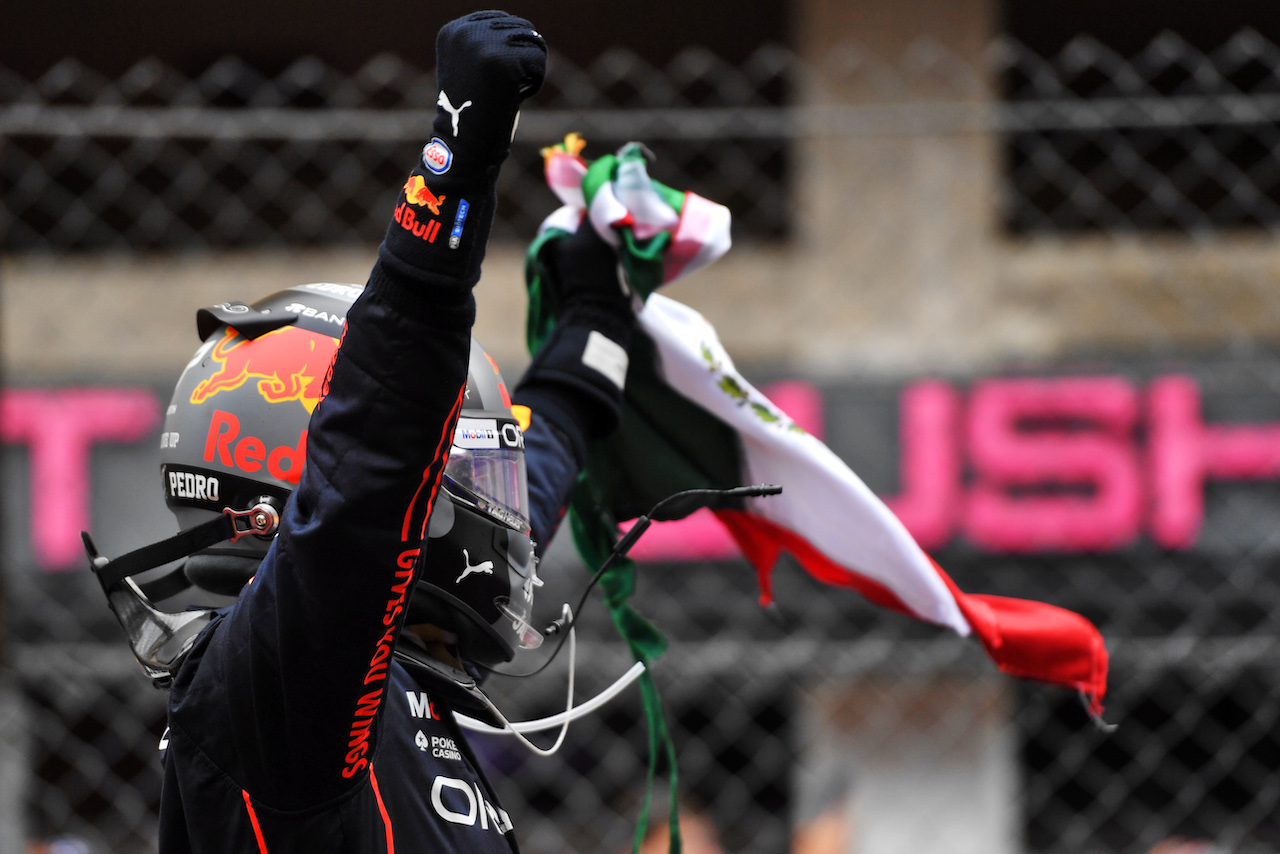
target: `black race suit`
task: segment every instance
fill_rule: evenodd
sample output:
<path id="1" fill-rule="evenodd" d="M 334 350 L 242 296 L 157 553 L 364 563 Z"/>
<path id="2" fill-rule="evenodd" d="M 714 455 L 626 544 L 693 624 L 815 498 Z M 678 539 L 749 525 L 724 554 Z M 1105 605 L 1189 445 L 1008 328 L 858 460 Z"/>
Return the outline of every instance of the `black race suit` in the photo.
<path id="1" fill-rule="evenodd" d="M 310 427 L 305 469 L 283 513 L 281 529 L 253 582 L 202 634 L 171 687 L 160 823 L 160 854 L 383 852 L 451 854 L 516 851 L 510 820 L 478 767 L 442 698 L 414 680 L 390 655 L 412 587 L 413 557 L 434 498 L 462 400 L 474 306 L 469 287 L 407 282 L 380 261 L 348 318 L 348 327 Z M 581 400 L 537 412 L 526 439 L 536 542 L 544 544 L 552 534 L 580 464 L 584 428 L 574 423 Z M 556 391 L 543 388 L 531 399 L 554 402 Z"/>

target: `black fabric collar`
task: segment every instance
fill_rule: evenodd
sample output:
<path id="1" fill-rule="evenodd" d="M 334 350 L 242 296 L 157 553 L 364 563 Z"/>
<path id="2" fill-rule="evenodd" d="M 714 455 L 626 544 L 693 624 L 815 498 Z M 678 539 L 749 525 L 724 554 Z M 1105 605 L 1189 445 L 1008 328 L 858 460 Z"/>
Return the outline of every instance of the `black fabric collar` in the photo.
<path id="1" fill-rule="evenodd" d="M 394 658 L 429 695 L 439 696 L 451 707 L 469 716 L 495 727 L 504 727 L 503 723 L 480 697 L 480 691 L 476 680 L 470 674 L 446 664 L 431 656 L 402 633 L 394 652 Z"/>

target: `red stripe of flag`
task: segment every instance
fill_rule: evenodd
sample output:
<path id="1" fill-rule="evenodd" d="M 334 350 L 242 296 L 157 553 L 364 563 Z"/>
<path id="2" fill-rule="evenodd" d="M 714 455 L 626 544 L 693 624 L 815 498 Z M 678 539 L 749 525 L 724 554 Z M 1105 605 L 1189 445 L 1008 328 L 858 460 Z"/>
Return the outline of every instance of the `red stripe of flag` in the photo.
<path id="1" fill-rule="evenodd" d="M 1089 698 L 1091 713 L 1100 717 L 1107 683 L 1108 655 L 1101 634 L 1087 619 L 1071 611 L 1042 602 L 963 592 L 931 558 L 930 563 L 947 587 L 971 629 L 1000 670 L 1013 676 L 1074 688 Z M 762 605 L 772 601 L 771 572 L 783 549 L 791 553 L 811 576 L 824 583 L 854 589 L 876 605 L 921 619 L 926 619 L 908 608 L 888 587 L 832 560 L 798 534 L 770 520 L 747 511 L 723 510 L 715 511 L 755 569 L 760 583 Z"/>

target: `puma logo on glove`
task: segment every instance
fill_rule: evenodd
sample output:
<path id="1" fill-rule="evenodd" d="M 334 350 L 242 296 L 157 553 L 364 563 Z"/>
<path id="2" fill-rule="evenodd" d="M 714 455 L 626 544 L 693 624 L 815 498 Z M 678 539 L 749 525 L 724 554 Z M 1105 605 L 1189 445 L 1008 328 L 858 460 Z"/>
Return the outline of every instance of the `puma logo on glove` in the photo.
<path id="1" fill-rule="evenodd" d="M 456 159 L 450 174 L 480 175 L 506 158 L 518 112 L 524 100 L 540 90 L 546 73 L 546 43 L 528 20 L 496 11 L 476 12 L 443 26 L 437 38 L 436 49 L 438 94 L 434 133 L 450 142 Z M 457 139 L 464 124 L 467 130 L 463 140 Z"/>
<path id="2" fill-rule="evenodd" d="M 446 92 L 442 89 L 438 98 L 437 105 L 445 109 L 452 116 L 452 131 L 455 138 L 458 136 L 460 115 L 463 110 L 472 105 L 473 101 L 469 100 L 465 101 L 462 105 L 456 108 L 453 106 Z"/>

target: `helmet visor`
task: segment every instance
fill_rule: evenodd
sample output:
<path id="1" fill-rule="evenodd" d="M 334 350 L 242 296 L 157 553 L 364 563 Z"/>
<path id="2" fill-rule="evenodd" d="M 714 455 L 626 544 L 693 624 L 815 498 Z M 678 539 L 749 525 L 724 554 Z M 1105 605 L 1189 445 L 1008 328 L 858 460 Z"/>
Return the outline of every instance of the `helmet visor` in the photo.
<path id="1" fill-rule="evenodd" d="M 444 474 L 451 492 L 515 530 L 526 533 L 531 529 L 527 478 L 522 435 L 518 423 L 512 418 L 459 418 L 454 444 Z"/>

